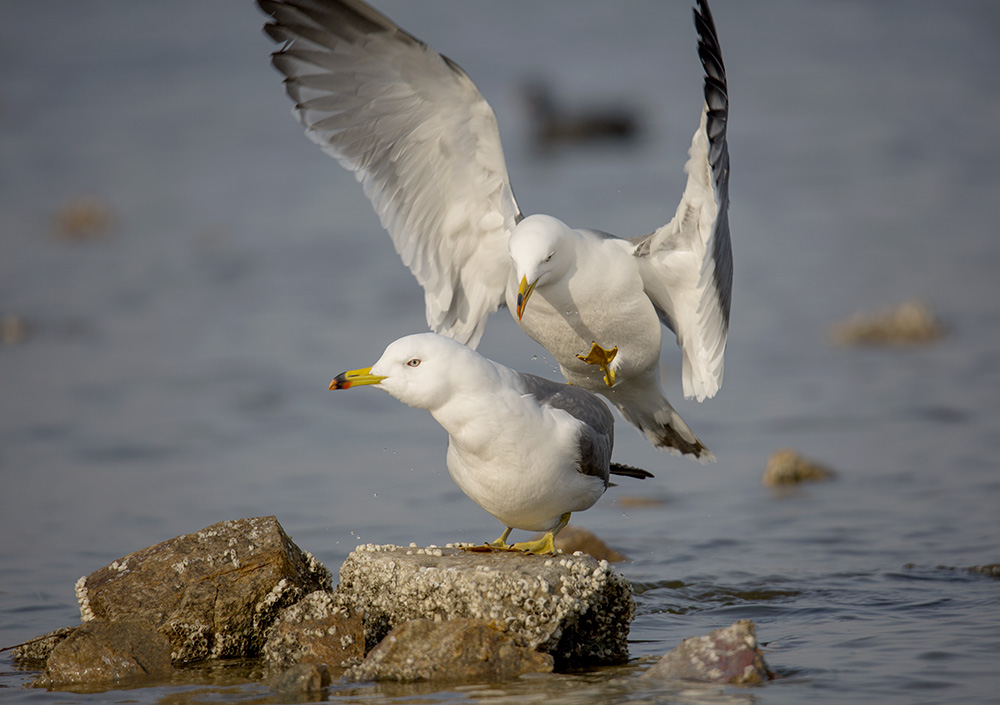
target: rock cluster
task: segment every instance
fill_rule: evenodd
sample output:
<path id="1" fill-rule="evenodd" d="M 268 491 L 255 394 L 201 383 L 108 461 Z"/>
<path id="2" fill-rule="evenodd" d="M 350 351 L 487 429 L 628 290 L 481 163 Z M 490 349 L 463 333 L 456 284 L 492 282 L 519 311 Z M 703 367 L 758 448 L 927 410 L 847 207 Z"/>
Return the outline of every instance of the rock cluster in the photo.
<path id="1" fill-rule="evenodd" d="M 222 522 L 122 557 L 77 582 L 82 625 L 53 632 L 18 647 L 14 657 L 21 665 L 44 670 L 35 686 L 84 690 L 147 684 L 169 678 L 175 668 L 206 659 L 257 658 L 266 667 L 275 692 L 300 695 L 318 692 L 350 666 L 347 677 L 357 680 L 495 680 L 565 667 L 626 661 L 628 627 L 635 611 L 630 584 L 602 561 L 581 554 L 544 557 L 512 552 L 484 552 L 432 547 L 361 546 L 343 563 L 340 586 L 334 592 L 329 571 L 291 541 L 273 516 Z"/>
<path id="2" fill-rule="evenodd" d="M 44 670 L 35 686 L 83 691 L 148 685 L 171 680 L 176 668 L 200 659 L 255 658 L 264 666 L 273 691 L 292 700 L 320 697 L 334 679 L 409 682 L 424 680 L 491 683 L 525 674 L 627 661 L 627 634 L 636 609 L 630 584 L 604 561 L 580 553 L 547 557 L 473 547 L 359 546 L 342 565 L 340 585 L 333 591 L 327 570 L 293 543 L 273 517 L 222 522 L 126 556 L 80 580 L 77 587 L 83 624 L 45 635 L 19 647 L 14 656 L 21 665 Z M 772 676 L 758 649 L 753 624 L 745 619 L 725 629 L 685 641 L 645 673 L 643 677 L 753 684 Z"/>

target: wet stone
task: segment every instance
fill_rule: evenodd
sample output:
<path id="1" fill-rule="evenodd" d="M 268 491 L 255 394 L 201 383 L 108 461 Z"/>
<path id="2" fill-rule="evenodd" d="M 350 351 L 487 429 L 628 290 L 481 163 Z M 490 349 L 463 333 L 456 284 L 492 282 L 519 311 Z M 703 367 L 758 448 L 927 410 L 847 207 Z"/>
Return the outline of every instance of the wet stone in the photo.
<path id="1" fill-rule="evenodd" d="M 806 482 L 826 481 L 833 478 L 836 474 L 830 469 L 806 458 L 791 448 L 781 448 L 773 453 L 769 459 L 762 476 L 762 483 L 766 486 L 776 487 L 794 485 Z"/>
<path id="2" fill-rule="evenodd" d="M 623 663 L 628 658 L 627 635 L 635 610 L 630 582 L 611 569 L 607 561 L 583 555 L 534 556 L 515 552 L 474 553 L 456 548 L 428 548 L 366 545 L 358 547 L 341 566 L 336 602 L 365 612 L 365 642 L 371 649 L 394 627 L 414 619 L 449 620 L 469 618 L 494 621 L 527 647 L 553 655 L 557 669 L 587 665 Z"/>
<path id="3" fill-rule="evenodd" d="M 414 619 L 395 627 L 368 656 L 363 663 L 348 670 L 345 679 L 361 681 L 397 681 L 401 682 L 434 681 L 496 682 L 511 679 L 525 673 L 547 673 L 553 670 L 553 658 L 528 647 L 490 621 L 473 619 L 457 619 L 441 622 L 425 619 Z"/>
<path id="4" fill-rule="evenodd" d="M 317 695 L 332 682 L 328 666 L 322 663 L 301 663 L 293 666 L 283 671 L 271 681 L 270 687 L 273 692 L 285 695 L 300 696 Z"/>
<path id="5" fill-rule="evenodd" d="M 136 621 L 109 622 L 94 620 L 81 625 L 54 647 L 47 661 L 44 672 L 33 685 L 37 687 L 61 687 L 72 686 L 97 687 L 128 682 L 132 686 L 143 680 L 168 678 L 173 670 L 170 657 L 170 643 L 149 624 Z"/>
<path id="6" fill-rule="evenodd" d="M 332 666 L 347 666 L 354 665 L 363 659 L 365 643 L 362 615 L 349 609 L 335 605 L 331 593 L 327 591 L 315 591 L 297 603 L 282 610 L 274 624 L 269 628 L 262 654 L 265 665 L 271 668 L 284 668 L 301 663 L 320 663 Z"/>
<path id="7" fill-rule="evenodd" d="M 753 622 L 749 620 L 740 620 L 727 627 L 713 631 L 706 635 L 686 639 L 643 674 L 643 678 L 675 679 L 724 684 L 748 684 L 759 683 L 775 677 L 767 665 L 758 646 Z"/>
<path id="8" fill-rule="evenodd" d="M 16 664 L 23 668 L 42 670 L 53 649 L 62 641 L 75 631 L 78 627 L 63 627 L 28 641 L 13 648 L 13 659 Z"/>
<path id="9" fill-rule="evenodd" d="M 264 642 L 264 633 L 282 609 L 317 589 L 329 589 L 331 577 L 327 569 L 293 543 L 273 516 L 220 522 L 192 534 L 186 534 L 126 556 L 78 581 L 77 592 L 83 623 L 96 619 L 112 621 L 138 618 L 148 622 L 169 639 L 175 664 L 210 658 L 258 657 Z"/>

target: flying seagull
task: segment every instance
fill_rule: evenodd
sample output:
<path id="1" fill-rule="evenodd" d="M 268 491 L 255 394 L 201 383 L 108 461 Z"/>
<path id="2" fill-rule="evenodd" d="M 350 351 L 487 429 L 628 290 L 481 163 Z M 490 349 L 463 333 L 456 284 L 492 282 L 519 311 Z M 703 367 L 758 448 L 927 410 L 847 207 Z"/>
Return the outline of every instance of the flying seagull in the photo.
<path id="1" fill-rule="evenodd" d="M 703 107 L 686 162 L 687 183 L 673 220 L 648 234 L 624 238 L 589 229 L 573 229 L 551 215 L 524 215 L 515 202 L 493 110 L 463 69 L 360 0 L 257 0 L 270 19 L 264 31 L 282 45 L 272 57 L 308 136 L 356 176 L 403 260 L 423 287 L 429 328 L 475 348 L 490 314 L 505 304 L 524 331 L 550 352 L 568 382 L 603 395 L 656 446 L 709 461 L 713 456 L 674 410 L 661 388 L 659 363 L 663 324 L 673 331 L 682 350 L 682 384 L 685 397 L 701 400 L 714 396 L 721 385 L 731 302 L 732 260 L 728 218 L 729 155 L 726 137 L 728 106 L 726 77 L 714 23 L 706 0 L 698 0 L 694 12 L 699 54 L 705 73 Z"/>
<path id="2" fill-rule="evenodd" d="M 591 508 L 608 488 L 610 473 L 643 479 L 652 475 L 644 470 L 612 463 L 614 417 L 601 399 L 583 389 L 515 371 L 486 358 L 459 342 L 430 332 L 402 337 L 389 345 L 374 366 L 341 373 L 332 382 L 329 389 L 345 389 L 362 385 L 374 385 L 411 407 L 427 409 L 449 435 L 447 466 L 452 479 L 470 498 L 506 526 L 504 533 L 489 546 L 499 549 L 512 549 L 536 553 L 554 553 L 554 536 L 568 524 L 571 513 Z M 541 539 L 509 545 L 505 542 L 513 529 L 547 532 Z"/>

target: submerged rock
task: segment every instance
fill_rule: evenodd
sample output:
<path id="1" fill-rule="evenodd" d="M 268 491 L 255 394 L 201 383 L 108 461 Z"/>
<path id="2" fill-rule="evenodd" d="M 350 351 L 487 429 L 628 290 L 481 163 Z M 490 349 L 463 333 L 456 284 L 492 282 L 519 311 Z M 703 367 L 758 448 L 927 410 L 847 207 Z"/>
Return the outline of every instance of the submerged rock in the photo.
<path id="1" fill-rule="evenodd" d="M 331 683 L 331 677 L 329 669 L 325 663 L 302 663 L 293 666 L 283 671 L 271 681 L 270 687 L 272 691 L 283 695 L 302 696 L 312 696 L 318 694 Z"/>
<path id="2" fill-rule="evenodd" d="M 128 682 L 132 686 L 145 679 L 163 679 L 172 673 L 169 641 L 149 624 L 137 621 L 112 621 L 92 620 L 75 629 L 54 647 L 47 661 L 44 672 L 34 683 L 34 687 L 99 686 Z"/>
<path id="3" fill-rule="evenodd" d="M 767 463 L 762 478 L 762 483 L 766 486 L 787 486 L 809 481 L 822 481 L 832 479 L 836 473 L 824 466 L 811 461 L 790 448 L 782 448 L 772 454 Z"/>
<path id="4" fill-rule="evenodd" d="M 600 560 L 606 560 L 610 562 L 624 562 L 626 558 L 590 531 L 581 527 L 571 525 L 564 528 L 556 537 L 554 541 L 556 548 L 568 554 L 572 554 L 578 551 Z"/>
<path id="5" fill-rule="evenodd" d="M 910 345 L 930 342 L 942 338 L 945 331 L 943 326 L 925 303 L 911 300 L 894 307 L 887 308 L 873 313 L 859 313 L 832 327 L 830 334 L 833 342 L 844 345 L 863 344 L 886 345 Z"/>
<path id="6" fill-rule="evenodd" d="M 775 676 L 768 667 L 758 646 L 753 622 L 749 620 L 740 620 L 727 627 L 713 631 L 706 635 L 686 639 L 643 674 L 643 678 L 679 679 L 713 683 L 744 684 L 760 683 Z"/>
<path id="7" fill-rule="evenodd" d="M 69 240 L 87 240 L 101 238 L 108 235 L 114 222 L 111 210 L 107 204 L 102 201 L 92 198 L 79 198 L 66 203 L 56 214 L 55 229 L 56 234 L 61 238 Z"/>
<path id="8" fill-rule="evenodd" d="M 16 345 L 24 342 L 27 336 L 27 327 L 23 318 L 15 314 L 5 314 L 0 316 L 0 344 L 5 345 Z"/>
<path id="9" fill-rule="evenodd" d="M 453 548 L 428 548 L 366 545 L 357 547 L 340 569 L 341 580 L 335 594 L 338 602 L 365 612 L 366 643 L 373 648 L 392 628 L 414 619 L 449 620 L 464 618 L 494 620 L 528 647 L 553 655 L 557 668 L 585 665 L 622 663 L 628 658 L 627 644 L 628 628 L 636 610 L 630 583 L 603 562 L 588 556 L 536 556 L 513 552 L 475 553 Z"/>
<path id="10" fill-rule="evenodd" d="M 443 622 L 426 619 L 414 619 L 395 627 L 370 653 L 363 663 L 348 670 L 345 677 L 351 680 L 366 680 L 411 682 L 425 680 L 440 680 L 493 682 L 511 679 L 525 673 L 552 672 L 553 658 L 524 645 L 490 621 L 473 619 L 455 619 Z"/>
<path id="11" fill-rule="evenodd" d="M 180 536 L 121 558 L 77 582 L 77 595 L 84 623 L 97 618 L 110 621 L 140 619 L 148 622 L 170 640 L 174 663 L 224 657 L 257 657 L 264 643 L 264 634 L 281 609 L 318 589 L 329 589 L 331 577 L 326 568 L 294 544 L 273 516 L 220 522 L 195 533 Z"/>
<path id="12" fill-rule="evenodd" d="M 331 593 L 327 591 L 315 591 L 297 603 L 282 610 L 274 624 L 267 630 L 267 637 L 262 654 L 265 665 L 272 668 L 286 668 L 294 664 L 305 663 L 321 663 L 333 666 L 350 666 L 364 659 L 365 643 L 363 621 L 360 613 L 335 605 Z"/>

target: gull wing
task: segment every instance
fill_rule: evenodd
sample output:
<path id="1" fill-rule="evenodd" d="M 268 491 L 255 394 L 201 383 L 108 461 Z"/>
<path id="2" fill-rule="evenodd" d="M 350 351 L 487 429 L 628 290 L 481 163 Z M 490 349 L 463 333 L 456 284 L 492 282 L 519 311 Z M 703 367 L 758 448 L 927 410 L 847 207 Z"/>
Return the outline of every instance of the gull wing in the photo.
<path id="1" fill-rule="evenodd" d="M 614 417 L 604 402 L 596 396 L 580 387 L 559 383 L 529 373 L 517 373 L 523 383 L 525 393 L 534 396 L 539 404 L 564 411 L 581 422 L 579 441 L 580 461 L 577 469 L 580 473 L 601 478 L 607 487 L 609 480 L 609 465 L 612 452 L 614 429 Z"/>
<path id="2" fill-rule="evenodd" d="M 698 129 L 693 137 L 685 170 L 688 176 L 685 190 L 673 220 L 649 235 L 630 239 L 635 245 L 633 253 L 639 260 L 644 287 L 664 323 L 674 331 L 683 350 L 682 380 L 685 397 L 700 401 L 715 395 L 722 383 L 724 355 L 729 323 L 732 282 L 732 257 L 728 215 L 730 162 L 727 141 L 728 100 L 726 75 L 713 19 L 705 0 L 699 0 L 693 16 L 699 37 L 698 53 L 705 72 L 704 92 L 705 104 Z"/>
<path id="3" fill-rule="evenodd" d="M 257 0 L 271 19 L 264 29 L 282 47 L 272 55 L 273 64 L 285 77 L 284 86 L 295 103 L 294 112 L 311 140 L 355 174 L 403 260 L 424 289 L 427 321 L 431 329 L 475 348 L 481 338 L 487 317 L 502 304 L 510 267 L 506 244 L 510 231 L 521 216 L 510 185 L 495 114 L 462 68 L 403 30 L 379 12 L 357 0 L 322 2 L 318 0 Z"/>

